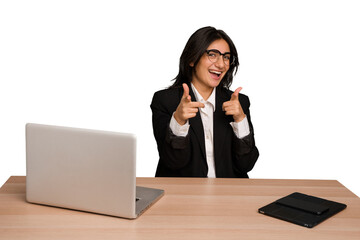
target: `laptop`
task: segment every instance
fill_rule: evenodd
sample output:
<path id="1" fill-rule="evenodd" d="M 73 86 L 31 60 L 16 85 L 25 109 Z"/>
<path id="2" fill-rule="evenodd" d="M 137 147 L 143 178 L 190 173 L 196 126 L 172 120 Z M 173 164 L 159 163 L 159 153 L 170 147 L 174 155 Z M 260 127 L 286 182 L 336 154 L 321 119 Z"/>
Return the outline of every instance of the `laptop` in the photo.
<path id="1" fill-rule="evenodd" d="M 295 192 L 263 207 L 259 209 L 259 213 L 263 214 L 306 227 L 311 228 L 315 226 L 334 215 L 343 210 L 347 207 L 345 204 L 336 202 L 297 192 Z"/>
<path id="2" fill-rule="evenodd" d="M 27 123 L 26 131 L 26 200 L 31 203 L 40 204 L 84 211 L 125 218 L 135 219 L 154 203 L 163 196 L 165 190 L 140 187 L 136 187 L 136 136 L 131 134 L 45 125 Z"/>

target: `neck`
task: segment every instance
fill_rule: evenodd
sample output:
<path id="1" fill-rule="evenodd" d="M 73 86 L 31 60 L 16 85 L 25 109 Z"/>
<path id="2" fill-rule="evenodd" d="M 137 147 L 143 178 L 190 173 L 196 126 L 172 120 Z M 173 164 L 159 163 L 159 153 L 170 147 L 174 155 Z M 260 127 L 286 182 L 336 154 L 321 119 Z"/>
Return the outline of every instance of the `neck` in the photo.
<path id="1" fill-rule="evenodd" d="M 210 96 L 211 95 L 213 90 L 214 90 L 214 88 L 206 86 L 199 84 L 195 81 L 192 82 L 192 83 L 196 89 L 206 102 Z"/>

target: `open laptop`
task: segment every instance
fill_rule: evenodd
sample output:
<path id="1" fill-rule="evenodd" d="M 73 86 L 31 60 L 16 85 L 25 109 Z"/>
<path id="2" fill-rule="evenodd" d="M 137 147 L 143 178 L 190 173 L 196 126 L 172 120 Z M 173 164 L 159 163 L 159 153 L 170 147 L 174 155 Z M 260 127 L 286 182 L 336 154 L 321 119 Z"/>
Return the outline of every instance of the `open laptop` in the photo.
<path id="1" fill-rule="evenodd" d="M 129 134 L 64 127 L 27 123 L 26 128 L 26 198 L 28 202 L 84 211 L 132 219 L 136 218 L 155 202 L 164 194 L 164 190 L 141 187 L 136 187 L 136 136 Z"/>

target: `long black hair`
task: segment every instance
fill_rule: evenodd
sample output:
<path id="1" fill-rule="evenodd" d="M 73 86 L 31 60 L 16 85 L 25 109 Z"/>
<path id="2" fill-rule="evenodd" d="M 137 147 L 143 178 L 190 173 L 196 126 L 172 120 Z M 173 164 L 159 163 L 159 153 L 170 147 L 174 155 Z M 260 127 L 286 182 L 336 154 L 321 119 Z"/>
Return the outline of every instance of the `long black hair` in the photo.
<path id="1" fill-rule="evenodd" d="M 216 40 L 223 39 L 228 43 L 230 50 L 231 55 L 235 57 L 235 61 L 229 66 L 229 69 L 226 74 L 223 78 L 219 85 L 219 86 L 228 88 L 232 85 L 233 77 L 236 73 L 239 65 L 238 56 L 236 48 L 234 44 L 230 38 L 224 31 L 208 26 L 199 29 L 191 35 L 182 53 L 180 58 L 179 69 L 179 74 L 172 80 L 175 80 L 174 84 L 169 88 L 180 87 L 183 83 L 187 83 L 189 85 L 192 79 L 192 74 L 194 69 L 202 56 L 206 51 L 209 45 Z M 194 63 L 193 67 L 190 66 L 191 63 Z"/>

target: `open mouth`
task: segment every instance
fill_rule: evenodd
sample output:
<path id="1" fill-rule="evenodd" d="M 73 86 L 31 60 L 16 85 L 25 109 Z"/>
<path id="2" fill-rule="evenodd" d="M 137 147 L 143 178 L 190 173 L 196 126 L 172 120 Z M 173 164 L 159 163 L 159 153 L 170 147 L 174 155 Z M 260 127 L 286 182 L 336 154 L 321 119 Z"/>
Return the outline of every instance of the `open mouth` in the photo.
<path id="1" fill-rule="evenodd" d="M 222 72 L 213 70 L 209 70 L 210 74 L 217 78 L 219 78 L 221 76 Z"/>

